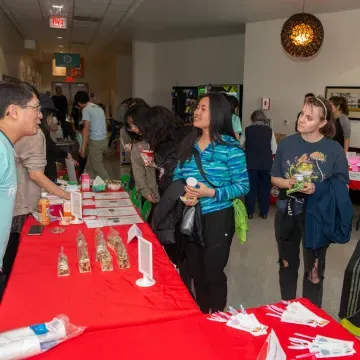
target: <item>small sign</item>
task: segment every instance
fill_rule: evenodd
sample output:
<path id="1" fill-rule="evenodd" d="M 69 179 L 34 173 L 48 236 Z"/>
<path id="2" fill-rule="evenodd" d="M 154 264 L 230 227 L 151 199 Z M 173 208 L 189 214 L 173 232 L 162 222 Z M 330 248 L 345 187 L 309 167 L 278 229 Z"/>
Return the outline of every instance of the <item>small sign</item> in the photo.
<path id="1" fill-rule="evenodd" d="M 52 62 L 52 76 L 62 76 L 62 77 L 67 75 L 67 71 L 66 67 L 57 67 L 55 61 L 55 59 L 53 59 Z"/>
<path id="2" fill-rule="evenodd" d="M 63 17 L 55 16 L 51 16 L 49 19 L 49 24 L 50 28 L 63 29 L 67 29 L 67 18 Z"/>
<path id="3" fill-rule="evenodd" d="M 80 54 L 62 53 L 55 53 L 55 62 L 57 67 L 75 68 L 79 68 L 81 64 L 80 58 Z"/>
<path id="4" fill-rule="evenodd" d="M 80 63 L 81 61 L 80 67 L 78 68 L 71 68 L 71 76 L 74 77 L 79 77 L 83 78 L 84 76 L 84 58 L 81 58 Z"/>
<path id="5" fill-rule="evenodd" d="M 261 109 L 264 110 L 270 110 L 270 98 L 262 98 L 261 101 Z"/>
<path id="6" fill-rule="evenodd" d="M 128 232 L 128 237 L 127 244 L 129 244 L 135 237 L 140 238 L 138 237 L 143 237 L 142 233 L 138 226 L 135 224 L 133 225 L 132 225 Z"/>

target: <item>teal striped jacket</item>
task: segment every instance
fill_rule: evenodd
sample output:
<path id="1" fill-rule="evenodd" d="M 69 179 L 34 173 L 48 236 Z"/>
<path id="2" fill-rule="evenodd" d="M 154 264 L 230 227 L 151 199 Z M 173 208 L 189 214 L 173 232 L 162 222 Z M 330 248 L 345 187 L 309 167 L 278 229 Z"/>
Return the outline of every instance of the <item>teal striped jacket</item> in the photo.
<path id="1" fill-rule="evenodd" d="M 224 135 L 221 137 L 225 144 L 214 143 L 209 145 L 207 148 L 201 151 L 197 143 L 194 146 L 199 152 L 203 168 L 207 178 L 212 184 L 216 186 L 216 196 L 213 198 L 201 198 L 200 202 L 203 214 L 221 210 L 232 206 L 232 200 L 239 197 L 247 194 L 249 190 L 249 183 L 246 162 L 246 157 L 244 152 L 239 145 L 238 141 L 230 136 Z M 183 167 L 177 166 L 174 173 L 174 180 L 182 179 L 186 180 L 189 177 L 193 177 L 210 188 L 214 188 L 202 177 L 193 156 L 192 158 L 184 163 Z"/>

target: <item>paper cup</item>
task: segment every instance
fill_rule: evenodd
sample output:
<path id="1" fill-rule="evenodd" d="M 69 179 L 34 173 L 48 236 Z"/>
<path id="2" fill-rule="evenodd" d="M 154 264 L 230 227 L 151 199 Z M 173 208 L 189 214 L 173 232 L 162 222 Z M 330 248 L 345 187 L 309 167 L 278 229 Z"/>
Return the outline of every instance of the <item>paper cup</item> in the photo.
<path id="1" fill-rule="evenodd" d="M 142 151 L 148 158 L 150 162 L 153 162 L 154 160 L 154 154 L 152 150 L 142 150 Z"/>
<path id="2" fill-rule="evenodd" d="M 187 185 L 192 187 L 196 187 L 198 183 L 197 179 L 193 177 L 190 177 L 186 179 L 186 183 Z"/>

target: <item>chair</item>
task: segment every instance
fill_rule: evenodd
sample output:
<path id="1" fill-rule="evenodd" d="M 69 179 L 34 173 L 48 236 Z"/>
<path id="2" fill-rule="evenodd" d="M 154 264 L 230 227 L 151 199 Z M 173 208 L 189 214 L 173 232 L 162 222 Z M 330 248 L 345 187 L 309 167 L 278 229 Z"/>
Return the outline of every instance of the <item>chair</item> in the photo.
<path id="1" fill-rule="evenodd" d="M 131 196 L 131 200 L 135 207 L 141 211 L 142 200 L 142 196 L 137 191 L 136 186 L 132 189 Z"/>
<path id="2" fill-rule="evenodd" d="M 141 213 L 142 217 L 146 223 L 149 216 L 152 209 L 152 203 L 147 200 L 146 200 L 143 205 Z"/>
<path id="3" fill-rule="evenodd" d="M 129 191 L 130 181 L 130 176 L 129 174 L 125 174 L 121 176 L 120 180 L 123 188 L 127 191 Z"/>

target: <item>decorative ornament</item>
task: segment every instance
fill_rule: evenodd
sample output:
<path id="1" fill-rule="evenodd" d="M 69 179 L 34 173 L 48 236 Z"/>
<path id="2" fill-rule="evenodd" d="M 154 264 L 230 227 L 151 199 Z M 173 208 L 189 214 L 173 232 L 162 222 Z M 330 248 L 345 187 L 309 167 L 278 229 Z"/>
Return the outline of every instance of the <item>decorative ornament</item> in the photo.
<path id="1" fill-rule="evenodd" d="M 319 19 L 315 15 L 304 13 L 304 8 L 305 0 L 303 3 L 303 12 L 295 14 L 292 16 L 284 23 L 281 34 L 281 39 L 282 45 L 286 52 L 295 57 L 309 57 L 315 54 L 320 48 L 323 42 L 324 36 L 324 29 Z"/>

